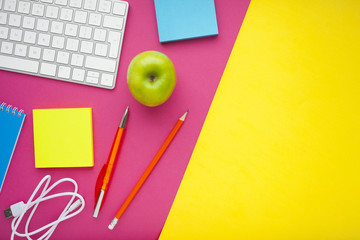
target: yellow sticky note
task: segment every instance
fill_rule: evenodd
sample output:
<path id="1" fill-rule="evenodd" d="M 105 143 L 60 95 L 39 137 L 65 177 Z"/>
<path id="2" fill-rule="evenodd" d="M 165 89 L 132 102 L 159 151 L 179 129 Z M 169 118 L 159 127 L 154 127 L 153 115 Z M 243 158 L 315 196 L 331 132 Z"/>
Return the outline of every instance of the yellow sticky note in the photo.
<path id="1" fill-rule="evenodd" d="M 33 109 L 33 116 L 34 139 L 35 157 L 35 168 L 41 168 L 75 167 L 91 167 L 94 165 L 93 150 L 92 108 L 70 108 L 68 109 Z"/>
<path id="2" fill-rule="evenodd" d="M 255 0 L 251 3 L 190 161 L 184 177 L 159 240 L 188 239 L 311 240 L 360 239 L 360 106 L 360 0 L 303 0 Z"/>

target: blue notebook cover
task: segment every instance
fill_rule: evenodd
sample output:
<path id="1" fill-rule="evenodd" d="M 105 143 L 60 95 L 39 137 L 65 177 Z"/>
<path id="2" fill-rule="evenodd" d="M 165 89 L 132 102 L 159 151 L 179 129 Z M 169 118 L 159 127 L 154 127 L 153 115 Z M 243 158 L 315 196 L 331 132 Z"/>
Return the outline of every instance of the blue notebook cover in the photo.
<path id="1" fill-rule="evenodd" d="M 217 35 L 218 31 L 215 7 L 214 0 L 155 0 L 155 6 L 158 29 L 160 42 L 166 42 L 187 39 L 213 35 Z"/>
<path id="2" fill-rule="evenodd" d="M 6 174 L 11 161 L 12 156 L 15 149 L 16 144 L 22 128 L 24 120 L 26 116 L 22 111 L 19 111 L 15 108 L 11 109 L 11 105 L 7 106 L 6 107 L 3 103 L 0 107 L 0 192 L 3 185 Z"/>

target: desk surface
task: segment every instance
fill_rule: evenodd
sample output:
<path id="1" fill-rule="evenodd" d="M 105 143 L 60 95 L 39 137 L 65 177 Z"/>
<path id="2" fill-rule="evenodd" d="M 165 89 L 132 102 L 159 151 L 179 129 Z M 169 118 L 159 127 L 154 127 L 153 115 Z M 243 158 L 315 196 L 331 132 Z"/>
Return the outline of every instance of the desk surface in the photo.
<path id="1" fill-rule="evenodd" d="M 159 236 L 189 160 L 239 30 L 250 0 L 237 0 L 215 1 L 219 31 L 219 36 L 160 44 L 158 39 L 154 5 L 153 1 L 140 1 L 128 0 L 130 5 L 128 19 L 116 87 L 112 91 L 4 71 L 0 71 L 0 100 L 23 109 L 27 117 L 0 196 L 0 209 L 6 209 L 11 204 L 21 200 L 26 201 L 43 176 L 50 174 L 54 182 L 64 177 L 70 177 L 78 181 L 80 192 L 86 199 L 86 206 L 83 212 L 74 218 L 59 225 L 51 239 L 155 239 Z M 95 167 L 89 168 L 35 169 L 34 158 L 32 108 L 74 108 L 76 107 L 89 107 L 93 109 L 94 151 Z M 126 83 L 126 72 L 131 59 L 137 54 L 146 50 L 156 50 L 167 54 L 172 60 L 177 71 L 178 83 L 173 94 L 165 104 L 155 108 L 149 108 L 141 105 L 131 96 Z M 92 217 L 94 202 L 94 184 L 102 165 L 106 162 L 117 126 L 125 109 L 129 104 L 130 108 L 128 127 L 107 198 L 97 220 Z M 113 231 L 109 231 L 107 227 L 128 194 L 149 163 L 177 120 L 189 108 L 190 110 L 188 117 L 181 130 Z M 43 224 L 46 217 L 48 222 L 54 220 L 65 205 L 65 199 L 58 199 L 42 205 L 33 220 L 33 229 Z M 11 221 L 1 216 L 0 221 L 1 238 L 9 239 Z M 45 213 L 49 206 L 58 204 L 59 209 Z M 70 190 L 67 185 L 58 190 Z"/>

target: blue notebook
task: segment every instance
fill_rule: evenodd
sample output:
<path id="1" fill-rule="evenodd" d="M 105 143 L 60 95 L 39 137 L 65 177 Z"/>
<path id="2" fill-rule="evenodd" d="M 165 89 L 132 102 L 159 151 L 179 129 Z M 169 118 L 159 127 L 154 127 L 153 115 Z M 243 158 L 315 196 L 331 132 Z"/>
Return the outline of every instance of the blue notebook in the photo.
<path id="1" fill-rule="evenodd" d="M 207 36 L 218 35 L 218 31 L 215 7 L 214 0 L 155 0 L 155 8 L 160 42 L 166 42 L 187 39 Z"/>
<path id="2" fill-rule="evenodd" d="M 17 108 L 11 108 L 11 105 L 7 106 L 3 103 L 0 107 L 0 192 L 3 185 L 6 174 L 11 161 L 12 156 L 23 125 L 26 114 L 24 114 L 22 110 L 18 111 Z"/>

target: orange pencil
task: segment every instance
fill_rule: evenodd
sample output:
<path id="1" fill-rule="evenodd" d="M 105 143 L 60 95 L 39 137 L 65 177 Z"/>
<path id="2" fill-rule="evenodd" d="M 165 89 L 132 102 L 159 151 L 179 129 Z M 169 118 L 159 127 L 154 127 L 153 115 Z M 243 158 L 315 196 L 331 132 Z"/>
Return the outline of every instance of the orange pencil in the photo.
<path id="1" fill-rule="evenodd" d="M 179 118 L 179 119 L 168 136 L 163 144 L 147 168 L 134 187 L 125 201 L 120 208 L 115 217 L 112 221 L 108 227 L 111 231 L 113 229 L 124 212 L 131 202 L 134 197 L 141 187 L 161 157 L 180 128 L 184 121 L 188 112 L 188 110 L 183 116 Z"/>
<path id="2" fill-rule="evenodd" d="M 94 218 L 97 218 L 104 198 L 109 186 L 110 179 L 112 175 L 114 165 L 117 158 L 118 153 L 120 146 L 122 138 L 124 132 L 127 119 L 129 107 L 127 107 L 121 121 L 116 133 L 115 137 L 107 163 L 100 172 L 97 183 L 98 182 L 102 181 L 100 189 L 96 189 L 97 203 L 96 201 L 95 209 L 93 215 Z M 104 172 L 106 174 L 103 176 Z"/>

